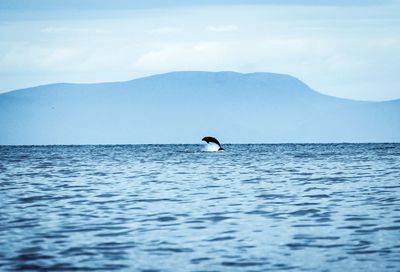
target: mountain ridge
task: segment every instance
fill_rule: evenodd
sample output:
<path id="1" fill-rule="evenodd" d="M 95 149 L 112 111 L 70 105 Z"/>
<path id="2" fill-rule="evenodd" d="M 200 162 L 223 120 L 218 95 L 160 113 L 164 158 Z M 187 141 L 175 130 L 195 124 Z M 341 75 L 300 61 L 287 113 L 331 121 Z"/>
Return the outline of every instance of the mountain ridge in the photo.
<path id="1" fill-rule="evenodd" d="M 186 71 L 153 75 L 126 81 L 82 84 L 66 83 L 50 84 L 16 90 L 0 94 L 0 144 L 83 144 L 154 143 L 189 143 L 205 135 L 220 136 L 229 142 L 245 143 L 262 142 L 385 142 L 400 141 L 400 125 L 395 116 L 400 116 L 400 99 L 381 102 L 359 101 L 328 96 L 315 91 L 302 81 L 290 75 L 260 72 L 256 73 Z"/>
<path id="2" fill-rule="evenodd" d="M 346 100 L 358 102 L 377 103 L 394 101 L 400 101 L 400 98 L 379 101 L 365 100 L 354 99 L 346 98 L 325 94 L 314 89 L 304 82 L 298 78 L 289 74 L 280 73 L 264 72 L 253 72 L 245 73 L 233 71 L 217 71 L 215 72 L 195 70 L 188 71 L 175 71 L 163 73 L 153 74 L 127 80 L 117 81 L 111 81 L 97 82 L 85 83 L 63 82 L 44 84 L 16 89 L 5 91 L 0 94 L 0 96 L 4 94 L 8 94 L 21 91 L 30 90 L 38 88 L 58 86 L 72 86 L 79 85 L 81 86 L 96 85 L 121 84 L 134 82 L 138 80 L 143 80 L 153 78 L 160 76 L 164 76 L 168 75 L 184 73 L 193 73 L 216 74 L 223 74 L 228 73 L 246 76 L 259 75 L 270 75 L 286 77 L 293 79 L 306 86 L 311 90 L 316 93 L 333 98 Z"/>

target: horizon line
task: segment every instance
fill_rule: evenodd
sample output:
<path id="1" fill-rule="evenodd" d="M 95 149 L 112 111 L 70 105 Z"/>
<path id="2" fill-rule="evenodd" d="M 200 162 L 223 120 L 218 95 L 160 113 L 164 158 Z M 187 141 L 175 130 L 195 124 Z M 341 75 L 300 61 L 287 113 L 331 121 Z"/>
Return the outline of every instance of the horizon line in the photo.
<path id="1" fill-rule="evenodd" d="M 59 147 L 66 146 L 137 146 L 141 145 L 152 146 L 158 146 L 163 145 L 161 146 L 174 145 L 188 145 L 205 146 L 208 144 L 196 143 L 124 143 L 122 144 L 0 144 L 0 147 L 34 147 L 57 146 L 61 146 Z M 400 144 L 400 142 L 389 142 L 385 141 L 381 142 L 373 142 L 367 141 L 369 142 L 290 142 L 268 143 L 223 143 L 222 146 L 231 145 L 335 145 L 364 144 Z"/>

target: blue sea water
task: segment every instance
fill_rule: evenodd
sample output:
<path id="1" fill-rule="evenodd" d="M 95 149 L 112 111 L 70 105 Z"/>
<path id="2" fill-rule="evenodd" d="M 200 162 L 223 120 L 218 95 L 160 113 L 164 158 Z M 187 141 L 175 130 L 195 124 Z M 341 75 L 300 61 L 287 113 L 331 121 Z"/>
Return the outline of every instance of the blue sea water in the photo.
<path id="1" fill-rule="evenodd" d="M 43 146 L 0 146 L 0 270 L 57 271 L 324 271 L 400 271 L 400 144 L 280 144 L 276 145 L 225 145 L 225 152 L 205 152 L 202 145 Z"/>

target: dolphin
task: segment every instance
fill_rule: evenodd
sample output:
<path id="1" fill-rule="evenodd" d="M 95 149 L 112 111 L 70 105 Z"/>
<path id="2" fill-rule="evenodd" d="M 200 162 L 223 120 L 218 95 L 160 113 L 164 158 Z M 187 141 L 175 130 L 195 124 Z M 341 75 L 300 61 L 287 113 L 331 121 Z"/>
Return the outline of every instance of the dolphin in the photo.
<path id="1" fill-rule="evenodd" d="M 220 143 L 216 138 L 209 136 L 207 136 L 203 138 L 202 141 L 204 141 L 208 144 L 209 143 L 214 143 L 218 145 L 219 147 L 218 151 L 221 151 L 225 149 L 223 148 L 222 148 Z"/>

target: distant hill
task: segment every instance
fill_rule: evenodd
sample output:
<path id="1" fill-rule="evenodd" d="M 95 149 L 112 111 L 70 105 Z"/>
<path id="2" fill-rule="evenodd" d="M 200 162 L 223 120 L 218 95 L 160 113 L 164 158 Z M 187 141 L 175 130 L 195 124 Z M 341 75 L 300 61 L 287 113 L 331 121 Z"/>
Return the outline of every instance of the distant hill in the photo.
<path id="1" fill-rule="evenodd" d="M 365 102 L 342 99 L 323 95 L 315 91 L 299 80 L 289 75 L 266 73 L 204 72 L 173 72 L 122 82 L 90 84 L 54 84 L 18 90 L 0 94 L 0 144 L 111 144 L 134 143 L 199 143 L 203 136 L 214 135 L 224 142 L 240 143 L 315 142 L 400 142 L 400 100 L 381 102 Z"/>

